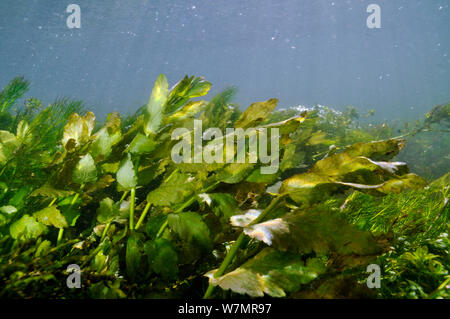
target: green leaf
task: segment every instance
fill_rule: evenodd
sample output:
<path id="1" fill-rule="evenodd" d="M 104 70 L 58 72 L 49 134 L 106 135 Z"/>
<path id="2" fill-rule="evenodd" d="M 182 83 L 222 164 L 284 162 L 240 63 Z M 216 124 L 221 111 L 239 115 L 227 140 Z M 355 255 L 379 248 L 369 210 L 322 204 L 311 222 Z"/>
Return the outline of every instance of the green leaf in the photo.
<path id="1" fill-rule="evenodd" d="M 132 232 L 127 241 L 126 252 L 126 271 L 129 277 L 133 280 L 144 275 L 146 271 L 142 268 L 143 256 L 143 243 L 140 234 L 136 233 L 137 232 Z"/>
<path id="2" fill-rule="evenodd" d="M 177 121 L 181 121 L 192 117 L 196 114 L 198 113 L 206 107 L 207 103 L 204 101 L 194 101 L 188 103 L 184 106 L 178 111 L 169 116 L 166 121 L 168 123 L 172 123 Z"/>
<path id="3" fill-rule="evenodd" d="M 204 194 L 204 199 L 207 195 L 207 202 L 209 199 L 210 203 L 209 204 L 217 216 L 222 216 L 228 220 L 232 216 L 240 213 L 239 206 L 234 198 L 231 194 L 223 193 L 212 193 L 210 194 Z M 199 195 L 201 198 L 202 194 Z"/>
<path id="4" fill-rule="evenodd" d="M 132 188 L 136 187 L 137 183 L 137 178 L 133 163 L 131 159 L 131 155 L 128 153 L 126 159 L 122 161 L 122 162 L 116 176 L 117 181 L 122 188 L 126 190 L 131 190 Z"/>
<path id="5" fill-rule="evenodd" d="M 192 212 L 185 212 L 177 214 L 169 214 L 167 219 L 169 227 L 176 233 L 183 242 L 198 246 L 205 252 L 209 252 L 212 248 L 212 241 L 210 237 L 210 232 L 208 227 L 205 223 L 200 215 L 196 213 Z"/>
<path id="6" fill-rule="evenodd" d="M 33 214 L 34 217 L 40 222 L 45 225 L 49 226 L 53 226 L 57 228 L 64 228 L 68 227 L 68 224 L 65 218 L 61 213 L 56 207 L 57 206 L 51 206 L 43 209 Z"/>
<path id="7" fill-rule="evenodd" d="M 157 235 L 162 225 L 166 222 L 167 218 L 167 214 L 159 214 L 157 215 L 151 215 L 148 220 L 146 226 L 146 232 L 149 237 L 153 239 L 156 238 Z"/>
<path id="8" fill-rule="evenodd" d="M 244 228 L 244 233 L 250 237 L 264 242 L 268 245 L 280 250 L 307 254 L 313 252 L 320 254 L 325 254 L 329 252 L 335 252 L 345 255 L 351 254 L 366 255 L 373 255 L 380 252 L 382 248 L 370 232 L 359 230 L 355 226 L 348 223 L 344 217 L 332 212 L 324 211 L 303 211 L 289 214 L 282 217 L 270 220 Z"/>
<path id="9" fill-rule="evenodd" d="M 377 141 L 366 143 L 357 143 L 353 145 L 346 148 L 344 152 L 352 157 L 362 156 L 367 157 L 373 160 L 378 161 L 383 161 L 391 159 L 395 156 L 404 148 L 405 144 L 405 140 L 401 139 L 389 139 L 391 140 Z"/>
<path id="10" fill-rule="evenodd" d="M 407 164 L 400 162 L 377 162 L 361 155 L 369 154 L 379 158 L 389 157 L 396 153 L 401 146 L 401 141 L 395 140 L 372 142 L 364 144 L 359 143 L 347 148 L 344 152 L 327 157 L 319 161 L 311 168 L 309 172 L 295 175 L 283 181 L 280 192 L 289 194 L 290 198 L 300 205 L 307 206 L 324 200 L 337 193 L 341 193 L 350 188 L 380 196 L 390 192 L 398 192 L 410 188 L 419 188 L 426 185 L 426 181 L 414 174 L 403 175 L 408 172 Z"/>
<path id="11" fill-rule="evenodd" d="M 128 147 L 126 151 L 131 153 L 132 154 L 140 155 L 152 152 L 157 146 L 157 144 L 154 140 L 154 139 L 150 137 L 146 137 L 146 136 L 140 133 L 138 133 L 134 138 Z"/>
<path id="12" fill-rule="evenodd" d="M 32 135 L 29 124 L 24 120 L 23 120 L 21 121 L 20 121 L 17 127 L 16 134 L 18 140 L 21 144 L 30 145 L 32 142 Z"/>
<path id="13" fill-rule="evenodd" d="M 40 196 L 54 198 L 62 197 L 66 197 L 71 195 L 75 192 L 69 191 L 56 189 L 49 185 L 45 185 L 33 191 L 30 195 L 30 196 L 35 197 Z"/>
<path id="14" fill-rule="evenodd" d="M 0 207 L 0 212 L 4 214 L 9 215 L 13 214 L 17 212 L 17 208 L 11 205 L 8 205 Z"/>
<path id="15" fill-rule="evenodd" d="M 202 187 L 202 182 L 204 181 L 203 176 L 199 174 L 192 178 L 191 175 L 186 173 L 176 173 L 170 177 L 170 180 L 166 181 L 160 186 L 154 190 L 148 193 L 147 198 L 147 202 L 155 206 L 169 206 L 179 204 L 185 201 L 185 199 L 193 194 L 194 192 Z"/>
<path id="16" fill-rule="evenodd" d="M 252 171 L 256 164 L 250 163 L 231 163 L 226 166 L 218 172 L 216 176 L 216 180 L 222 182 L 230 184 L 235 184 L 240 182 L 245 179 L 250 175 Z"/>
<path id="17" fill-rule="evenodd" d="M 176 251 L 171 242 L 163 238 L 159 238 L 154 240 L 146 242 L 144 249 L 146 253 L 148 258 L 148 262 L 151 270 L 162 277 L 163 279 L 168 280 L 175 278 L 178 273 L 178 256 Z"/>
<path id="18" fill-rule="evenodd" d="M 74 208 L 73 206 L 69 204 L 68 207 L 64 208 L 62 212 L 62 214 L 67 222 L 67 224 L 71 227 L 75 226 L 75 225 L 77 221 L 80 216 L 80 212 L 79 210 Z"/>
<path id="19" fill-rule="evenodd" d="M 158 77 L 153 88 L 150 98 L 147 105 L 147 110 L 149 117 L 144 129 L 146 135 L 155 134 L 159 129 L 162 123 L 163 119 L 164 107 L 167 100 L 168 92 L 168 83 L 166 77 L 162 74 L 158 76 Z"/>
<path id="20" fill-rule="evenodd" d="M 35 257 L 40 257 L 45 255 L 50 251 L 51 247 L 51 243 L 49 240 L 45 240 L 41 242 L 37 248 L 35 253 Z"/>
<path id="21" fill-rule="evenodd" d="M 194 76 L 191 77 L 185 76 L 182 80 L 177 83 L 170 91 L 167 103 L 167 113 L 171 114 L 179 109 L 182 105 L 186 103 L 189 99 L 206 95 L 210 91 L 211 84 L 200 77 L 195 78 Z"/>
<path id="22" fill-rule="evenodd" d="M 90 154 L 88 153 L 80 159 L 75 168 L 72 176 L 73 182 L 82 185 L 91 182 L 95 182 L 97 179 L 97 172 L 94 160 Z"/>
<path id="23" fill-rule="evenodd" d="M 301 255 L 277 251 L 276 249 L 266 248 L 261 252 L 238 268 L 218 278 L 214 278 L 213 275 L 218 270 L 214 270 L 206 274 L 211 284 L 218 286 L 225 290 L 231 289 L 234 292 L 241 294 L 246 294 L 252 297 L 262 297 L 266 294 L 272 297 L 285 297 L 287 292 L 294 292 L 315 279 L 326 271 L 324 260 L 317 258 L 312 258 L 305 261 Z"/>
<path id="24" fill-rule="evenodd" d="M 83 116 L 81 116 L 76 113 L 71 114 L 68 122 L 65 126 L 62 141 L 62 143 L 66 149 L 70 150 L 71 148 L 81 146 L 88 142 L 95 124 L 95 116 L 92 112 L 88 112 Z"/>
<path id="25" fill-rule="evenodd" d="M 278 99 L 271 99 L 264 102 L 259 102 L 253 103 L 243 112 L 239 118 L 234 124 L 234 128 L 244 128 L 255 127 L 261 122 L 266 119 L 266 118 L 275 108 L 278 102 Z"/>
<path id="26" fill-rule="evenodd" d="M 113 200 L 108 197 L 102 200 L 98 209 L 97 210 L 97 221 L 100 223 L 104 224 L 108 223 L 112 221 L 117 217 L 119 216 L 120 212 L 119 207 L 115 204 Z"/>
<path id="27" fill-rule="evenodd" d="M 22 239 L 26 240 L 35 239 L 47 232 L 47 227 L 41 223 L 37 222 L 35 217 L 27 215 L 24 215 L 22 218 L 13 223 L 10 227 L 10 233 L 12 238 L 17 239 Z"/>
<path id="28" fill-rule="evenodd" d="M 20 142 L 17 139 L 15 135 L 7 131 L 0 131 L 0 164 L 2 165 L 6 164 L 6 162 L 12 158 L 15 150 L 20 146 Z"/>

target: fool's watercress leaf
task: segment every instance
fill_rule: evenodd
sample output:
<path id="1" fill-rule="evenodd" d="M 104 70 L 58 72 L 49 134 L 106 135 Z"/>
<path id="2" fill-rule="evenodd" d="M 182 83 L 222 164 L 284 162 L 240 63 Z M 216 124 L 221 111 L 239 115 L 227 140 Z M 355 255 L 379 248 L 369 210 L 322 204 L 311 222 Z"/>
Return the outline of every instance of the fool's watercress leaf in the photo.
<path id="1" fill-rule="evenodd" d="M 345 254 L 372 255 L 381 252 L 382 248 L 370 232 L 359 230 L 354 226 L 348 223 L 345 218 L 335 213 L 326 211 L 321 211 L 317 207 L 318 211 L 301 211 L 289 214 L 282 217 L 270 220 L 244 228 L 244 233 L 250 237 L 264 242 L 268 245 L 283 251 L 288 251 L 302 253 L 309 253 L 314 252 L 320 254 L 325 254 L 330 252 L 336 252 L 340 254 Z"/>
<path id="2" fill-rule="evenodd" d="M 261 122 L 266 119 L 266 118 L 275 108 L 278 102 L 278 99 L 271 99 L 264 102 L 259 102 L 253 103 L 243 112 L 239 118 L 234 124 L 234 128 L 242 128 L 255 127 Z"/>
<path id="3" fill-rule="evenodd" d="M 13 214 L 17 212 L 17 208 L 11 205 L 8 205 L 0 207 L 0 212 L 4 214 L 9 215 Z"/>
<path id="4" fill-rule="evenodd" d="M 168 97 L 166 113 L 172 113 L 179 109 L 184 103 L 186 103 L 189 99 L 206 95 L 210 91 L 211 83 L 206 81 L 201 77 L 196 78 L 193 76 L 190 77 L 186 76 L 174 86 L 171 90 Z"/>
<path id="5" fill-rule="evenodd" d="M 20 146 L 20 142 L 17 139 L 15 135 L 7 131 L 0 131 L 0 164 L 5 165 L 8 160 L 12 158 L 14 151 Z"/>
<path id="6" fill-rule="evenodd" d="M 40 222 L 45 225 L 49 226 L 53 226 L 57 228 L 64 228 L 68 227 L 68 224 L 65 218 L 61 213 L 56 207 L 57 206 L 51 206 L 43 209 L 33 214 L 34 217 Z"/>
<path id="7" fill-rule="evenodd" d="M 56 189 L 53 187 L 49 185 L 45 185 L 35 190 L 29 195 L 32 196 L 40 196 L 54 198 L 62 197 L 66 197 L 71 195 L 75 192 L 71 191 L 63 190 Z"/>
<path id="8" fill-rule="evenodd" d="M 235 292 L 241 294 L 246 294 L 252 297 L 262 297 L 266 294 L 273 297 L 282 297 L 286 296 L 286 292 L 294 292 L 299 290 L 301 286 L 307 284 L 315 279 L 326 271 L 324 260 L 317 258 L 312 258 L 304 261 L 301 255 L 277 251 L 276 249 L 266 248 L 261 252 L 238 268 L 218 278 L 214 278 L 215 269 L 206 274 L 212 284 L 226 290 L 230 289 Z"/>
<path id="9" fill-rule="evenodd" d="M 167 215 L 165 214 L 157 214 L 159 215 L 154 215 L 150 216 L 146 225 L 146 232 L 148 236 L 152 239 L 156 238 L 158 232 L 167 219 Z"/>
<path id="10" fill-rule="evenodd" d="M 159 275 L 164 279 L 167 280 L 175 278 L 178 273 L 178 256 L 176 251 L 174 247 L 171 242 L 163 238 L 159 238 L 154 240 L 146 242 L 144 249 L 148 259 L 149 268 L 154 272 Z"/>
<path id="11" fill-rule="evenodd" d="M 90 154 L 88 153 L 80 159 L 75 168 L 72 176 L 73 182 L 82 185 L 88 183 L 97 181 L 97 171 L 94 160 Z"/>
<path id="12" fill-rule="evenodd" d="M 208 204 L 212 209 L 217 216 L 223 216 L 227 220 L 232 216 L 240 213 L 239 207 L 236 201 L 232 195 L 225 193 L 213 193 L 209 194 L 203 194 L 208 196 L 210 203 Z"/>
<path id="13" fill-rule="evenodd" d="M 130 144 L 126 151 L 132 154 L 140 155 L 152 152 L 157 146 L 157 144 L 151 136 L 148 137 L 140 133 L 138 133 L 134 138 Z"/>
<path id="14" fill-rule="evenodd" d="M 147 198 L 147 202 L 155 206 L 169 206 L 179 204 L 183 202 L 187 197 L 192 195 L 194 192 L 202 187 L 202 183 L 204 180 L 204 175 L 198 173 L 194 178 L 189 174 L 176 172 L 169 178 L 160 186 L 154 190 L 148 193 Z"/>
<path id="15" fill-rule="evenodd" d="M 208 227 L 205 223 L 202 218 L 198 213 L 190 212 L 184 212 L 177 214 L 169 214 L 167 219 L 169 227 L 175 232 L 184 243 L 195 245 L 200 247 L 203 251 L 207 252 L 212 249 L 212 241 L 210 236 L 210 232 Z"/>
<path id="16" fill-rule="evenodd" d="M 405 146 L 405 140 L 401 139 L 391 139 L 389 140 L 377 141 L 365 143 L 357 143 L 348 147 L 344 151 L 345 153 L 352 157 L 362 156 L 367 157 L 373 160 L 378 161 L 383 161 L 388 160 L 392 158 L 398 154 Z"/>
<path id="17" fill-rule="evenodd" d="M 16 136 L 18 140 L 21 144 L 29 145 L 31 144 L 33 139 L 32 133 L 29 125 L 25 120 L 21 120 L 23 121 L 20 121 L 17 127 Z"/>
<path id="18" fill-rule="evenodd" d="M 95 124 L 95 116 L 92 112 L 88 112 L 83 116 L 81 116 L 76 113 L 71 114 L 68 122 L 65 126 L 62 141 L 62 143 L 66 149 L 69 149 L 83 145 L 89 141 L 93 129 Z"/>
<path id="19" fill-rule="evenodd" d="M 35 253 L 35 257 L 39 257 L 43 256 L 49 252 L 51 247 L 51 243 L 49 240 L 45 240 L 41 242 L 37 248 Z"/>
<path id="20" fill-rule="evenodd" d="M 163 121 L 164 107 L 166 103 L 168 94 L 168 83 L 166 77 L 162 74 L 158 76 L 158 77 L 153 88 L 150 98 L 147 105 L 148 119 L 144 127 L 145 135 L 155 134 L 159 129 Z"/>
<path id="21" fill-rule="evenodd" d="M 131 155 L 127 153 L 127 156 L 122 162 L 117 173 L 116 177 L 117 181 L 122 188 L 126 190 L 129 190 L 137 186 L 137 178 L 133 163 L 131 159 Z"/>
<path id="22" fill-rule="evenodd" d="M 75 208 L 71 205 L 69 204 L 68 206 L 62 209 L 62 214 L 67 222 L 67 224 L 71 227 L 75 226 L 75 225 L 77 221 L 80 216 L 80 210 Z"/>
<path id="23" fill-rule="evenodd" d="M 145 270 L 143 267 L 143 256 L 144 258 L 143 249 L 143 243 L 141 234 L 134 232 L 132 232 L 127 241 L 126 252 L 126 271 L 128 275 L 132 280 L 136 280 L 139 277 L 145 275 Z"/>
<path id="24" fill-rule="evenodd" d="M 226 166 L 222 169 L 216 174 L 216 180 L 222 182 L 229 184 L 234 184 L 238 183 L 247 178 L 251 173 L 255 165 L 256 164 L 250 163 L 231 163 Z"/>
<path id="25" fill-rule="evenodd" d="M 38 222 L 35 217 L 27 215 L 23 215 L 22 218 L 13 223 L 10 227 L 10 233 L 12 238 L 17 239 L 22 239 L 26 240 L 35 239 L 47 232 L 47 227 L 41 223 Z"/>
<path id="26" fill-rule="evenodd" d="M 101 156 L 105 158 L 110 154 L 112 150 L 112 146 L 113 146 L 119 142 L 121 138 L 121 132 L 117 131 L 111 134 L 109 133 L 107 128 L 103 127 L 100 131 L 95 134 L 95 139 L 92 143 L 90 148 L 90 152 L 94 158 Z"/>
<path id="27" fill-rule="evenodd" d="M 112 221 L 117 217 L 119 216 L 120 212 L 120 211 L 119 207 L 115 204 L 113 200 L 109 198 L 105 198 L 100 202 L 100 206 L 97 210 L 97 221 L 104 224 Z"/>
<path id="28" fill-rule="evenodd" d="M 204 109 L 207 104 L 205 101 L 192 101 L 187 104 L 178 111 L 169 116 L 166 120 L 167 123 L 172 123 L 177 121 L 181 121 L 189 118 L 192 117 Z"/>

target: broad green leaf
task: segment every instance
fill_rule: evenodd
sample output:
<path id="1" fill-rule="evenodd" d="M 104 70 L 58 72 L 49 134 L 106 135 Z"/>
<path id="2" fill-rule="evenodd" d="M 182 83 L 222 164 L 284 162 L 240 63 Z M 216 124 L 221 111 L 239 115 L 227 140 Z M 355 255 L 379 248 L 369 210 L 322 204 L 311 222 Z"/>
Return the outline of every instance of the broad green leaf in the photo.
<path id="1" fill-rule="evenodd" d="M 162 74 L 158 76 L 158 77 L 153 88 L 150 98 L 147 105 L 147 110 L 149 117 L 144 129 L 146 135 L 155 134 L 159 129 L 163 121 L 164 107 L 167 100 L 168 92 L 168 83 L 166 77 Z"/>
<path id="2" fill-rule="evenodd" d="M 40 257 L 45 255 L 50 251 L 51 247 L 51 243 L 49 240 L 45 240 L 41 242 L 37 248 L 35 253 L 35 257 Z"/>
<path id="3" fill-rule="evenodd" d="M 49 226 L 53 226 L 57 228 L 64 228 L 68 227 L 68 224 L 65 218 L 61 213 L 56 207 L 57 206 L 51 206 L 43 209 L 33 214 L 34 217 L 40 222 L 45 225 Z"/>
<path id="4" fill-rule="evenodd" d="M 137 186 L 137 178 L 133 163 L 131 159 L 131 155 L 127 153 L 127 156 L 125 160 L 123 160 L 117 173 L 116 177 L 117 181 L 122 188 L 126 190 L 129 190 Z"/>
<path id="5" fill-rule="evenodd" d="M 140 155 L 152 152 L 157 146 L 157 144 L 151 136 L 147 137 L 144 135 L 140 133 L 138 133 L 134 138 L 128 147 L 126 151 L 132 154 Z"/>
<path id="6" fill-rule="evenodd" d="M 88 153 L 80 159 L 75 168 L 72 176 L 73 182 L 82 185 L 88 183 L 97 181 L 97 172 L 94 160 L 90 154 Z"/>
<path id="7" fill-rule="evenodd" d="M 119 207 L 115 204 L 113 200 L 108 197 L 109 198 L 105 198 L 100 202 L 100 206 L 97 210 L 97 220 L 98 222 L 103 224 L 108 223 L 112 221 L 117 217 L 119 216 L 120 212 Z"/>
<path id="8" fill-rule="evenodd" d="M 204 107 L 208 104 L 204 101 L 194 101 L 188 103 L 184 106 L 178 111 L 169 116 L 166 121 L 168 123 L 172 123 L 177 121 L 181 121 L 186 119 L 192 117 L 204 109 Z"/>
<path id="9" fill-rule="evenodd" d="M 71 227 L 75 226 L 75 225 L 77 221 L 80 216 L 80 210 L 75 208 L 71 205 L 70 204 L 62 210 L 62 214 L 67 222 L 67 224 Z"/>
<path id="10" fill-rule="evenodd" d="M 250 163 L 231 163 L 226 166 L 217 173 L 216 176 L 217 181 L 218 181 L 230 184 L 235 184 L 240 182 L 245 179 L 250 175 L 252 171 L 256 164 Z"/>
<path id="11" fill-rule="evenodd" d="M 8 205 L 0 207 L 0 212 L 7 215 L 10 215 L 17 212 L 17 208 L 11 205 Z"/>
<path id="12" fill-rule="evenodd" d="M 210 237 L 210 232 L 208 227 L 205 223 L 200 215 L 196 213 L 192 212 L 185 212 L 177 214 L 169 214 L 167 219 L 169 226 L 179 237 L 183 242 L 191 244 L 198 246 L 203 249 L 206 253 L 212 249 L 212 241 Z"/>
<path id="13" fill-rule="evenodd" d="M 66 149 L 70 149 L 74 147 L 82 146 L 89 141 L 95 122 L 95 116 L 92 112 L 88 112 L 83 116 L 81 116 L 76 113 L 71 114 L 68 122 L 65 126 L 62 141 L 62 143 Z"/>
<path id="14" fill-rule="evenodd" d="M 179 204 L 183 202 L 187 197 L 192 195 L 195 191 L 201 188 L 204 180 L 203 175 L 198 174 L 192 178 L 190 174 L 184 173 L 176 173 L 170 177 L 170 180 L 165 182 L 160 186 L 154 190 L 148 193 L 147 198 L 147 202 L 155 206 L 169 206 Z"/>
<path id="15" fill-rule="evenodd" d="M 378 141 L 366 143 L 357 143 L 348 147 L 343 151 L 347 154 L 352 157 L 362 156 L 367 157 L 373 160 L 378 161 L 383 161 L 391 159 L 395 156 L 404 148 L 405 144 L 405 140 L 401 139 L 392 139 L 388 140 Z"/>
<path id="16" fill-rule="evenodd" d="M 264 102 L 259 102 L 253 103 L 243 112 L 239 118 L 234 124 L 234 128 L 244 128 L 255 127 L 261 122 L 266 119 L 266 118 L 275 108 L 278 102 L 278 99 L 271 99 Z"/>
<path id="17" fill-rule="evenodd" d="M 17 139 L 15 135 L 7 131 L 0 131 L 0 164 L 4 165 L 7 161 L 11 159 L 13 155 L 15 150 L 20 146 L 20 142 Z"/>
<path id="18" fill-rule="evenodd" d="M 26 240 L 35 239 L 41 235 L 47 233 L 47 227 L 37 221 L 35 217 L 27 215 L 24 215 L 22 218 L 13 223 L 10 227 L 10 233 L 12 238 L 17 239 L 22 239 Z"/>
<path id="19" fill-rule="evenodd" d="M 305 211 L 289 214 L 282 217 L 270 220 L 244 228 L 244 233 L 250 237 L 264 242 L 268 245 L 280 250 L 307 254 L 313 252 L 320 254 L 325 254 L 331 251 L 343 254 L 373 255 L 380 252 L 382 248 L 370 232 L 359 230 L 355 226 L 348 223 L 345 218 L 333 212 L 323 211 Z"/>
<path id="20" fill-rule="evenodd" d="M 311 168 L 309 172 L 295 175 L 283 181 L 279 193 L 286 193 L 298 204 L 306 206 L 322 201 L 337 193 L 341 193 L 350 188 L 356 189 L 375 195 L 381 195 L 391 192 L 398 192 L 410 188 L 416 188 L 425 186 L 426 182 L 415 174 L 403 175 L 408 172 L 407 164 L 400 162 L 377 162 L 361 155 L 369 154 L 379 158 L 389 157 L 397 152 L 402 145 L 401 141 L 395 140 L 372 142 L 365 144 L 357 144 L 348 148 L 342 153 L 334 154 L 319 161 Z M 354 156 L 348 154 L 356 154 Z"/>
<path id="21" fill-rule="evenodd" d="M 32 142 L 32 135 L 29 124 L 24 120 L 23 120 L 21 121 L 20 121 L 17 127 L 16 135 L 19 142 L 26 145 L 30 145 Z"/>
<path id="22" fill-rule="evenodd" d="M 151 270 L 162 277 L 163 279 L 168 280 L 175 278 L 178 273 L 178 256 L 176 251 L 174 247 L 171 242 L 163 238 L 159 238 L 154 240 L 146 242 L 144 249 L 146 254 L 148 258 L 148 263 Z"/>
<path id="23" fill-rule="evenodd" d="M 217 216 L 222 216 L 228 220 L 232 216 L 240 213 L 239 206 L 234 198 L 231 194 L 223 193 L 212 193 L 203 195 L 207 197 L 206 201 L 210 200 L 208 204 L 212 209 Z M 203 194 L 198 195 L 201 197 Z"/>
<path id="24" fill-rule="evenodd" d="M 126 252 L 126 271 L 129 277 L 134 280 L 141 276 L 145 275 L 145 271 L 142 267 L 143 257 L 143 243 L 140 234 L 136 233 L 137 232 L 132 232 L 127 241 Z"/>
<path id="25" fill-rule="evenodd" d="M 206 95 L 210 91 L 211 84 L 200 77 L 195 78 L 194 76 L 190 77 L 186 76 L 174 86 L 170 91 L 167 103 L 167 113 L 172 113 L 176 111 L 189 100 L 189 99 Z"/>
<path id="26" fill-rule="evenodd" d="M 92 143 L 90 150 L 90 152 L 95 159 L 99 156 L 103 156 L 105 159 L 111 152 L 112 146 L 119 142 L 121 138 L 121 134 L 120 131 L 112 135 L 109 134 L 107 128 L 101 128 L 95 135 L 95 139 Z"/>
<path id="27" fill-rule="evenodd" d="M 31 196 L 40 196 L 53 198 L 62 197 L 66 197 L 71 195 L 75 192 L 71 191 L 68 191 L 64 190 L 56 189 L 51 186 L 47 184 L 33 191 L 30 195 Z"/>
<path id="28" fill-rule="evenodd" d="M 218 278 L 214 278 L 215 269 L 206 274 L 211 284 L 218 286 L 225 290 L 231 289 L 234 292 L 241 294 L 246 294 L 252 297 L 262 297 L 266 294 L 272 297 L 285 297 L 287 292 L 293 292 L 297 291 L 304 285 L 308 284 L 326 271 L 324 260 L 317 258 L 310 258 L 305 261 L 301 255 L 278 251 L 270 248 L 265 248 L 261 252 L 238 268 Z"/>
<path id="29" fill-rule="evenodd" d="M 167 218 L 167 214 L 159 214 L 155 215 L 151 215 L 148 220 L 146 226 L 146 232 L 148 236 L 152 239 L 155 239 L 162 225 L 166 222 Z"/>

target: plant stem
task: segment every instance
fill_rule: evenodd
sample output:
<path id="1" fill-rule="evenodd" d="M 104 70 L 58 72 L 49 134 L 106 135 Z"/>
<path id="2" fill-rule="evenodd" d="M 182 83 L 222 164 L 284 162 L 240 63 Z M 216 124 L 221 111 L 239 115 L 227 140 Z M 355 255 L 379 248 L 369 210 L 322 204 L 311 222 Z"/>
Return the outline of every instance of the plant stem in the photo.
<path id="1" fill-rule="evenodd" d="M 161 234 L 162 234 L 166 227 L 167 227 L 168 223 L 167 218 L 166 220 L 162 225 L 159 230 L 156 236 L 156 238 L 159 238 Z"/>
<path id="2" fill-rule="evenodd" d="M 60 228 L 58 233 L 57 242 L 57 246 L 59 245 L 63 238 L 64 230 L 64 228 Z M 79 193 L 76 193 L 74 197 L 71 202 L 70 207 L 72 207 L 75 203 L 79 196 Z M 84 185 L 83 183 L 80 187 L 80 189 L 81 191 L 84 186 Z M 54 201 L 57 199 L 55 197 Z M 53 202 L 51 203 L 52 205 L 53 203 Z M 51 206 L 50 204 L 49 206 Z"/>
<path id="3" fill-rule="evenodd" d="M 60 228 L 58 233 L 57 242 L 56 246 L 59 246 L 61 241 L 63 237 L 64 232 L 64 228 Z"/>
<path id="4" fill-rule="evenodd" d="M 149 203 L 147 203 L 142 214 L 139 219 L 135 227 L 135 229 L 138 229 L 144 220 L 150 208 L 151 204 Z"/>
<path id="5" fill-rule="evenodd" d="M 100 242 L 103 242 L 104 238 L 105 238 L 108 231 L 111 225 L 111 222 L 108 222 L 104 229 L 104 230 L 101 237 Z"/>
<path id="6" fill-rule="evenodd" d="M 50 202 L 51 203 L 47 206 L 50 207 L 56 202 L 57 198 L 56 197 Z"/>
<path id="7" fill-rule="evenodd" d="M 130 218 L 129 222 L 130 226 L 130 230 L 133 230 L 134 228 L 134 219 L 135 201 L 135 193 L 136 189 L 134 186 L 131 190 L 131 195 L 130 212 Z"/>
<path id="8" fill-rule="evenodd" d="M 230 250 L 227 254 L 224 260 L 217 271 L 215 272 L 213 276 L 214 278 L 222 276 L 224 272 L 231 262 L 239 249 L 245 238 L 245 235 L 242 231 L 238 238 L 233 245 Z M 203 297 L 204 299 L 208 299 L 210 297 L 214 290 L 215 286 L 210 283 L 206 292 Z"/>
<path id="9" fill-rule="evenodd" d="M 124 192 L 119 202 L 119 204 L 121 204 L 123 200 L 124 200 L 128 193 L 128 191 L 124 191 Z"/>
<path id="10" fill-rule="evenodd" d="M 227 254 L 225 258 L 219 268 L 214 274 L 213 277 L 215 278 L 219 277 L 223 275 L 226 269 L 232 261 L 239 249 L 243 242 L 244 242 L 245 236 L 244 232 L 241 233 Z M 269 205 L 255 220 L 250 223 L 247 227 L 251 225 L 256 224 L 262 221 L 276 206 L 286 195 L 279 195 L 273 199 Z M 215 286 L 210 283 L 207 290 L 204 295 L 203 299 L 208 299 L 214 291 Z"/>

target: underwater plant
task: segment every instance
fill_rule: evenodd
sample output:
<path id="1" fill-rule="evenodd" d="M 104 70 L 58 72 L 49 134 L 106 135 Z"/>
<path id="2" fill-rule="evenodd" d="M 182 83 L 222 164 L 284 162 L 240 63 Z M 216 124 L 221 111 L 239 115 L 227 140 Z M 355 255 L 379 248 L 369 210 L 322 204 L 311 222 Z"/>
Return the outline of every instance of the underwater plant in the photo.
<path id="1" fill-rule="evenodd" d="M 308 110 L 275 110 L 277 99 L 254 103 L 242 112 L 232 101 L 236 89 L 229 88 L 207 101 L 197 99 L 207 95 L 212 84 L 200 77 L 187 76 L 170 88 L 165 75 L 160 75 L 156 81 L 147 104 L 130 117 L 122 119 L 118 113 L 111 113 L 100 126 L 93 112 L 85 112 L 81 101 L 59 100 L 43 109 L 38 99 L 27 99 L 24 110 L 13 113 L 8 105 L 22 94 L 24 81 L 11 84 L 1 93 L 11 122 L 0 133 L 0 297 L 21 298 L 43 297 L 50 298 L 178 298 L 190 296 L 224 298 L 245 295 L 253 297 L 329 298 L 359 296 L 401 298 L 447 298 L 448 280 L 448 228 L 448 177 L 429 185 L 421 176 L 410 172 L 407 164 L 395 160 L 406 144 L 405 138 L 395 138 L 386 126 L 367 128 L 355 123 L 357 117 L 354 108 L 340 114 L 324 107 Z M 204 128 L 255 128 L 256 135 L 265 134 L 268 128 L 277 128 L 280 134 L 279 168 L 275 173 L 261 174 L 262 162 L 173 162 L 171 152 L 177 141 L 172 139 L 172 132 L 183 127 L 189 136 L 195 136 L 194 120 L 201 120 Z M 367 265 L 376 262 L 384 267 L 383 279 L 391 284 L 379 291 L 370 290 L 361 280 Z M 80 289 L 66 287 L 67 265 L 79 264 L 84 284 Z M 418 280 L 410 270 L 411 265 L 426 273 L 427 279 Z M 240 156 L 239 150 L 226 144 L 225 153 L 233 158 Z M 216 147 L 220 140 L 203 140 L 202 148 Z M 430 115 L 425 122 L 426 127 L 442 122 Z M 339 285 L 350 283 L 355 287 L 344 295 Z M 251 151 L 246 143 L 240 151 L 248 155 Z M 423 293 L 410 294 L 411 289 L 422 289 Z M 404 245 L 406 237 L 411 245 Z"/>

